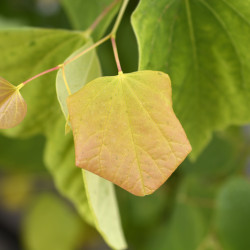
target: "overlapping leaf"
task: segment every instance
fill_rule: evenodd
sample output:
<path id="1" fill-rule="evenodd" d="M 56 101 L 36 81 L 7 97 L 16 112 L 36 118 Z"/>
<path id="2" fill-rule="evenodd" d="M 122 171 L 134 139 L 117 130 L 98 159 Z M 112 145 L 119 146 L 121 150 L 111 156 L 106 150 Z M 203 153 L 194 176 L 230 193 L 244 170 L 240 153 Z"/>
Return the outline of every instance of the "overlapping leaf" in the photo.
<path id="1" fill-rule="evenodd" d="M 0 44 L 2 60 L 0 62 L 0 74 L 2 71 L 6 78 L 13 80 L 15 82 L 19 82 L 32 76 L 46 69 L 57 65 L 63 62 L 67 56 L 84 43 L 83 37 L 81 33 L 58 30 L 34 29 L 22 29 L 18 30 L 0 30 Z M 64 134 L 51 133 L 56 128 L 58 129 L 61 114 L 56 95 L 55 86 L 55 74 L 52 73 L 36 80 L 24 88 L 22 90 L 28 105 L 29 111 L 25 120 L 18 126 L 14 129 L 6 130 L 6 134 L 18 137 L 29 136 L 40 133 L 46 134 L 48 138 L 57 141 L 57 136 L 65 140 L 67 145 L 67 138 L 63 138 Z M 73 171 L 76 170 L 72 165 L 72 169 L 68 168 L 70 161 L 60 161 L 60 151 L 64 144 L 54 143 L 49 140 L 47 147 L 50 151 L 46 155 L 46 164 L 51 172 L 60 191 L 72 201 L 75 205 L 84 219 L 91 221 L 88 211 L 88 206 L 82 181 L 81 171 L 78 175 Z M 68 154 L 72 153 L 72 158 L 74 154 L 70 148 L 65 148 L 69 150 Z"/>
<path id="2" fill-rule="evenodd" d="M 81 195 L 82 199 L 78 206 L 82 215 L 95 226 L 108 244 L 115 249 L 124 249 L 126 244 L 121 226 L 119 212 L 112 182 L 107 181 L 100 177 L 83 170 L 83 180 L 79 173 L 80 170 L 75 167 L 74 160 L 74 147 L 72 135 L 67 135 L 65 139 L 62 138 L 62 122 L 49 137 L 49 143 L 52 145 L 60 144 L 62 148 L 60 155 L 60 159 L 63 159 L 63 149 L 65 149 L 65 154 L 69 153 L 61 164 L 54 163 L 52 148 L 47 148 L 48 164 L 50 161 L 51 170 L 56 178 L 59 187 L 66 193 L 73 196 L 73 191 L 63 184 L 74 172 L 77 174 L 72 182 L 76 182 L 72 186 L 78 189 L 79 191 L 77 195 L 79 197 L 85 186 L 85 192 Z M 76 92 L 89 81 L 93 80 L 101 75 L 100 65 L 95 51 L 92 50 L 75 61 L 65 67 L 65 78 L 72 94 Z M 61 69 L 57 75 L 57 80 L 56 82 L 58 99 L 66 119 L 68 116 L 68 110 L 66 102 L 68 95 Z M 91 38 L 88 43 L 70 56 L 68 60 L 93 44 Z M 59 165 L 71 166 L 71 168 L 58 168 Z M 75 199 L 78 197 L 74 197 L 76 203 L 80 199 Z M 58 136 L 55 138 L 54 134 Z"/>
<path id="3" fill-rule="evenodd" d="M 80 169 L 75 167 L 75 160 L 73 139 L 71 134 L 64 136 L 64 120 L 62 116 L 55 125 L 48 138 L 45 153 L 45 161 L 50 171 L 54 178 L 57 188 L 75 204 L 78 211 L 84 219 L 92 225 L 96 227 L 108 244 L 116 249 L 123 249 L 126 244 L 124 239 L 123 232 L 121 227 L 119 213 L 117 205 L 116 198 L 113 188 L 113 184 L 103 179 L 96 175 L 90 175 L 90 173 L 84 173 L 84 182 L 83 179 L 82 174 Z"/>
<path id="4" fill-rule="evenodd" d="M 44 157 L 45 163 L 48 168 L 54 179 L 55 184 L 59 191 L 61 192 L 74 203 L 80 215 L 88 222 L 93 225 L 93 219 L 89 208 L 88 201 L 86 195 L 82 178 L 81 171 L 75 167 L 74 160 L 74 149 L 72 137 L 71 135 L 64 136 L 64 120 L 63 116 L 53 125 L 55 126 L 51 129 L 51 133 L 47 137 L 47 142 Z"/>
<path id="5" fill-rule="evenodd" d="M 196 157 L 202 150 L 209 140 L 213 131 L 227 126 L 231 124 L 242 124 L 250 121 L 249 83 L 250 75 L 250 56 L 249 52 L 250 34 L 250 8 L 249 1 L 219 0 L 163 0 L 153 1 L 141 0 L 139 5 L 132 18 L 133 25 L 139 44 L 140 59 L 139 68 L 159 70 L 169 73 L 173 83 L 173 98 L 174 108 L 189 138 L 193 148 L 192 156 Z"/>
<path id="6" fill-rule="evenodd" d="M 75 93 L 86 83 L 100 76 L 101 76 L 101 68 L 95 50 L 91 50 L 76 60 L 65 66 L 65 76 L 70 89 L 71 93 Z M 58 100 L 60 104 L 66 120 L 68 116 L 68 112 L 66 100 L 69 94 L 67 91 L 63 76 L 61 68 L 57 73 L 56 84 L 56 88 Z M 65 61 L 69 60 L 92 45 L 93 43 L 90 37 L 87 43 L 68 57 Z"/>
<path id="7" fill-rule="evenodd" d="M 4 79 L 0 77 L 0 129 L 5 129 L 14 127 L 18 125 L 24 118 L 27 112 L 27 105 L 20 93 L 18 88 L 11 84 L 7 81 Z"/>
<path id="8" fill-rule="evenodd" d="M 31 83 L 22 90 L 29 109 L 26 120 L 14 129 L 4 131 L 8 135 L 17 137 L 28 136 L 42 133 L 47 136 L 47 142 L 45 154 L 45 162 L 52 175 L 59 190 L 72 201 L 83 218 L 90 223 L 98 228 L 110 246 L 119 248 L 121 240 L 112 238 L 113 232 L 98 225 L 99 221 L 93 220 L 93 216 L 101 217 L 95 214 L 96 211 L 89 210 L 89 202 L 86 196 L 81 170 L 76 168 L 74 162 L 74 150 L 73 141 L 70 135 L 64 138 L 64 119 L 61 113 L 56 96 L 55 85 L 55 74 L 53 73 L 42 77 Z M 21 30 L 0 30 L 0 48 L 2 60 L 0 62 L 0 74 L 14 82 L 19 82 L 27 79 L 30 77 L 47 69 L 62 63 L 67 57 L 84 44 L 87 40 L 82 33 L 59 30 L 31 29 L 25 29 Z M 86 82 L 100 75 L 100 67 L 95 52 L 91 52 L 71 65 L 65 67 L 67 76 L 70 83 L 76 84 L 80 84 L 79 88 Z M 110 219 L 115 224 L 120 225 L 120 219 L 115 212 Z M 114 229 L 118 234 L 122 235 L 121 228 L 115 227 Z M 111 200 L 115 201 L 114 193 L 112 193 Z M 108 204 L 111 212 L 113 209 L 112 204 Z M 91 193 L 92 187 L 90 182 L 88 187 Z M 113 185 L 109 182 L 109 189 Z M 93 62 L 88 61 L 90 58 Z"/>
<path id="9" fill-rule="evenodd" d="M 192 149 L 181 126 L 172 109 L 171 88 L 169 77 L 165 73 L 150 71 L 140 71 L 129 74 L 119 74 L 119 76 L 99 78 L 87 84 L 80 91 L 68 97 L 68 108 L 75 141 L 76 161 L 76 165 L 99 175 L 109 180 L 136 195 L 145 195 L 154 192 L 173 172 L 176 168 L 185 158 Z"/>
<path id="10" fill-rule="evenodd" d="M 83 33 L 66 31 L 64 30 L 42 29 L 23 28 L 21 29 L 0 30 L 0 51 L 1 55 L 0 68 L 0 75 L 11 82 L 15 83 L 19 83 L 45 70 L 55 66 L 61 63 L 73 52 L 84 44 L 86 40 Z M 27 103 L 28 109 L 27 115 L 24 121 L 14 128 L 2 131 L 5 134 L 13 136 L 29 136 L 41 133 L 49 133 L 50 127 L 60 114 L 55 88 L 55 73 L 53 72 L 35 80 L 22 89 L 22 95 Z"/>

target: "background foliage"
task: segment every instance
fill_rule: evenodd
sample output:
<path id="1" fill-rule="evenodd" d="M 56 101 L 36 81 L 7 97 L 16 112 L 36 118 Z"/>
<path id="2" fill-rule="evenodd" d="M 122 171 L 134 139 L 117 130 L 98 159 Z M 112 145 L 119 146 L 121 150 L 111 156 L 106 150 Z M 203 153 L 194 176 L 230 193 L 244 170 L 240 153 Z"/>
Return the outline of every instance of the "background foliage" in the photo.
<path id="1" fill-rule="evenodd" d="M 206 0 L 159 0 L 155 1 L 141 0 L 135 11 L 138 1 L 131 1 L 117 35 L 118 46 L 123 72 L 131 72 L 139 69 L 155 69 L 169 73 L 172 80 L 174 108 L 186 131 L 194 149 L 190 159 L 186 160 L 163 186 L 152 195 L 142 198 L 136 197 L 116 187 L 123 228 L 129 249 L 214 250 L 238 250 L 250 248 L 250 184 L 249 179 L 250 131 L 248 126 L 238 127 L 231 125 L 242 125 L 250 121 L 249 102 L 249 54 L 250 0 L 235 1 L 231 0 L 210 1 Z M 104 222 L 96 221 L 92 216 L 95 209 L 105 198 L 94 197 L 95 208 L 89 206 L 88 197 L 93 190 L 85 193 L 80 169 L 74 168 L 72 139 L 68 136 L 63 138 L 64 121 L 56 95 L 55 80 L 57 76 L 53 73 L 33 82 L 24 92 L 24 96 L 30 104 L 27 118 L 23 124 L 15 129 L 7 130 L 0 137 L 0 249 L 29 249 L 33 250 L 62 249 L 109 249 L 97 232 L 99 224 L 103 223 L 109 235 L 114 235 Z M 75 29 L 86 29 L 105 6 L 113 1 L 73 1 L 67 0 L 59 1 L 30 0 L 26 1 L 2 0 L 0 4 L 0 75 L 17 84 L 33 75 L 62 62 L 72 53 L 89 41 L 82 34 L 69 32 Z M 103 75 L 113 75 L 117 74 L 110 43 L 106 43 L 97 49 Z M 100 38 L 112 23 L 112 18 L 117 13 L 118 5 L 107 17 L 93 35 L 94 42 Z M 52 30 L 36 31 L 18 28 L 25 26 L 68 30 Z M 119 244 L 113 239 L 111 243 L 102 235 L 110 246 Z M 101 74 L 96 69 L 93 74 Z"/>

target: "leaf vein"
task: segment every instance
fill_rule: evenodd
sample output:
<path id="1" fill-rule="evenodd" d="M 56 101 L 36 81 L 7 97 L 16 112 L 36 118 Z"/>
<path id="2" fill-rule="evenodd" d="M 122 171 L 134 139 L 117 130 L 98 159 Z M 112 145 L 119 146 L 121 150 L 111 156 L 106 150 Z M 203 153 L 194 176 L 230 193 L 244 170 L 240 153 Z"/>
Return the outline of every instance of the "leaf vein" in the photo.
<path id="1" fill-rule="evenodd" d="M 137 163 L 139 169 L 142 185 L 143 190 L 144 194 L 146 194 L 145 189 L 144 178 L 143 180 L 142 170 L 138 156 L 137 151 L 135 146 L 135 142 L 134 137 L 132 130 L 131 122 L 129 117 L 128 108 L 124 92 L 124 89 L 122 81 L 122 77 L 118 78 L 120 79 L 120 83 L 122 90 L 123 98 L 124 102 L 127 112 L 127 117 L 130 130 L 131 138 L 135 154 Z"/>

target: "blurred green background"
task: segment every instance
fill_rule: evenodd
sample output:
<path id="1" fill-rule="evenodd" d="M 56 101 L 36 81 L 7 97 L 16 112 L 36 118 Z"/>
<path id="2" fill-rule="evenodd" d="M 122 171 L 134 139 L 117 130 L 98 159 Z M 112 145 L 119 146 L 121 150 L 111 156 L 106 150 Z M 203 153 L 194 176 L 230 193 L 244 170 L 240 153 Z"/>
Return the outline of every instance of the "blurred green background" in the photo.
<path id="1" fill-rule="evenodd" d="M 119 188 L 116 188 L 124 231 L 130 249 L 167 250 L 245 250 L 250 249 L 250 184 L 249 180 L 250 172 L 249 158 L 250 154 L 250 127 L 232 127 L 222 132 L 216 133 L 208 146 L 195 162 L 191 162 L 187 159 L 161 188 L 152 195 L 142 198 L 136 197 Z M 32 250 L 109 249 L 96 231 L 81 220 L 71 203 L 60 195 L 54 186 L 52 178 L 47 172 L 43 162 L 43 153 L 45 138 L 39 136 L 26 140 L 6 138 L 0 135 L 0 250 L 25 249 Z M 71 29 L 72 26 L 58 0 L 0 0 L 0 28 L 5 28 L 26 26 Z M 130 23 L 130 17 L 138 2 L 135 0 L 130 3 L 117 35 L 117 40 L 121 63 L 124 72 L 136 71 L 138 63 L 138 53 L 136 41 Z M 106 43 L 98 48 L 99 55 L 104 75 L 113 75 L 117 72 L 110 43 Z"/>

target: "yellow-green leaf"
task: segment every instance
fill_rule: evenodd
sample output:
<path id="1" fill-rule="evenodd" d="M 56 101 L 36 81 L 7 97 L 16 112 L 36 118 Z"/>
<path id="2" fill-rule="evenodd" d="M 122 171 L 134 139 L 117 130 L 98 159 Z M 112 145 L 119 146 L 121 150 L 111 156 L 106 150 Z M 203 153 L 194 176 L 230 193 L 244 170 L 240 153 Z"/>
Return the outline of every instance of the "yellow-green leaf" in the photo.
<path id="1" fill-rule="evenodd" d="M 153 71 L 140 71 L 128 74 L 119 74 L 118 76 L 98 78 L 87 84 L 80 90 L 74 94 L 68 97 L 67 103 L 75 142 L 76 165 L 92 172 L 120 186 L 133 194 L 141 196 L 150 194 L 163 184 L 187 155 L 191 151 L 191 147 L 183 129 L 181 125 L 176 117 L 172 108 L 171 89 L 171 84 L 168 75 L 161 72 Z"/>
<path id="2" fill-rule="evenodd" d="M 26 103 L 20 93 L 18 88 L 10 83 L 4 79 L 0 77 L 0 129 L 5 129 L 14 127 L 20 123 L 24 118 L 27 112 L 27 107 Z"/>

